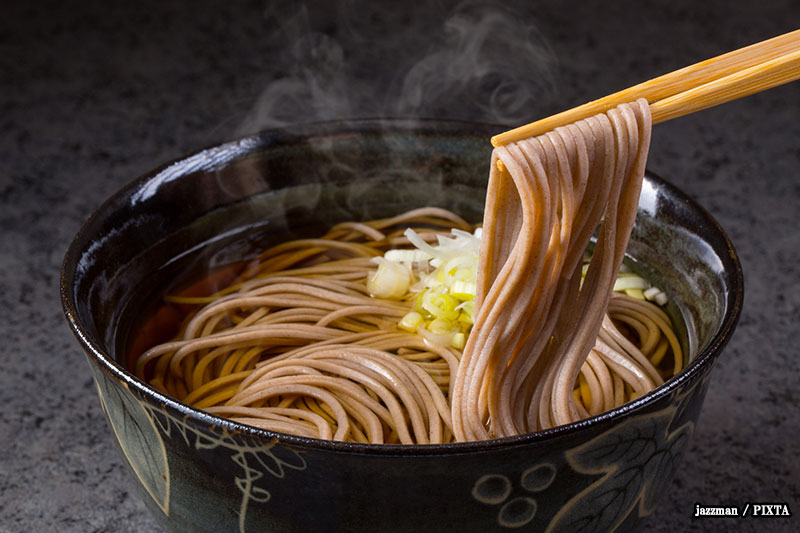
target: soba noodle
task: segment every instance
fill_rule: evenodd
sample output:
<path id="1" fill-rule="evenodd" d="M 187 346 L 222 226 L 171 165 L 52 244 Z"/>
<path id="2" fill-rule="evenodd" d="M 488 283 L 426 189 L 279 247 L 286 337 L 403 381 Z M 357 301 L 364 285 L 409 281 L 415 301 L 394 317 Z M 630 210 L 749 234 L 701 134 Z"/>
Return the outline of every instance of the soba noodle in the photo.
<path id="1" fill-rule="evenodd" d="M 484 232 L 476 302 L 477 316 L 457 374 L 452 404 L 454 431 L 458 440 L 477 440 L 517 434 L 572 422 L 589 415 L 573 398 L 573 387 L 590 352 L 597 354 L 590 368 L 623 364 L 608 354 L 623 354 L 621 345 L 597 339 L 636 215 L 649 144 L 651 124 L 648 102 L 641 100 L 538 136 L 495 149 L 484 218 Z M 639 394 L 656 386 L 657 373 L 641 359 L 627 354 L 625 370 L 616 373 Z M 584 281 L 580 278 L 582 253 L 599 223 L 598 240 Z M 595 386 L 595 398 L 601 390 L 603 398 L 614 394 L 608 380 L 604 389 Z M 507 171 L 500 171 L 495 162 L 501 161 Z M 591 376 L 589 369 L 582 375 Z"/>
<path id="2" fill-rule="evenodd" d="M 231 284 L 208 298 L 171 297 L 173 303 L 195 305 L 176 339 L 149 349 L 136 359 L 135 374 L 160 390 L 192 406 L 256 427 L 308 437 L 370 443 L 434 443 L 494 438 L 564 424 L 611 409 L 649 391 L 681 368 L 682 354 L 666 313 L 646 300 L 612 292 L 634 220 L 649 141 L 649 107 L 643 101 L 621 106 L 601 115 L 495 150 L 484 217 L 473 326 L 463 351 L 455 344 L 440 343 L 397 326 L 416 304 L 414 289 L 389 297 L 371 297 L 368 283 L 388 249 L 411 248 L 407 228 L 430 244 L 454 228 L 467 233 L 475 228 L 456 215 L 440 208 L 420 208 L 390 219 L 339 223 L 321 238 L 289 241 L 270 248 Z M 598 240 L 583 277 L 585 249 L 599 225 Z"/>

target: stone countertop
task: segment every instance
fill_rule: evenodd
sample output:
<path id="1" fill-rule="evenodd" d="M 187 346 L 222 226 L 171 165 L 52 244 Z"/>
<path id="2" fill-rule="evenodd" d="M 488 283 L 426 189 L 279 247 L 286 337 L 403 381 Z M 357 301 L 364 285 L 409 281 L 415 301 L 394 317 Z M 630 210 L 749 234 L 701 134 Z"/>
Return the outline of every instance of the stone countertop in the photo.
<path id="1" fill-rule="evenodd" d="M 3 340 L 0 355 L 0 532 L 152 531 L 156 526 L 134 492 L 100 408 L 86 362 L 62 315 L 58 292 L 60 260 L 81 223 L 104 199 L 133 178 L 184 153 L 245 133 L 281 124 L 342 117 L 409 114 L 522 123 L 589 100 L 702 59 L 795 29 L 800 13 L 794 0 L 762 2 L 729 1 L 587 2 L 572 1 L 504 2 L 505 11 L 458 11 L 454 2 L 400 9 L 398 3 L 309 2 L 304 10 L 291 2 L 145 2 L 17 2 L 0 10 L 0 326 Z M 795 531 L 800 529 L 800 360 L 796 338 L 800 317 L 800 84 L 796 83 L 655 127 L 648 167 L 688 192 L 709 210 L 731 237 L 744 265 L 746 291 L 745 308 L 735 335 L 715 368 L 700 421 L 667 496 L 649 523 L 650 531 Z M 787 503 L 795 518 L 692 520 L 695 503 L 741 506 L 747 502 Z"/>

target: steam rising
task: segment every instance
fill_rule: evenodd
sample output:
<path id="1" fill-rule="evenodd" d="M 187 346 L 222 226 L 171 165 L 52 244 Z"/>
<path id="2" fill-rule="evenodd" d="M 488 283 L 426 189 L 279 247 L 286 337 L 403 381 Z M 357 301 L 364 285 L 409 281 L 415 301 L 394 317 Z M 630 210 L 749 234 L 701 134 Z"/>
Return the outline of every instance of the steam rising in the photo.
<path id="1" fill-rule="evenodd" d="M 345 118 L 382 117 L 420 117 L 453 118 L 512 124 L 533 121 L 553 98 L 555 57 L 530 20 L 509 9 L 484 2 L 468 2 L 449 8 L 427 2 L 411 3 L 350 2 L 344 1 L 314 8 L 296 7 L 290 12 L 276 8 L 265 13 L 267 31 L 265 38 L 274 39 L 282 57 L 265 61 L 273 70 L 265 71 L 266 85 L 237 132 L 243 134 L 288 124 Z"/>
<path id="2" fill-rule="evenodd" d="M 234 133 L 242 135 L 284 126 L 340 119 L 393 117 L 459 119 L 511 125 L 528 122 L 540 116 L 553 101 L 555 57 L 529 18 L 508 8 L 476 0 L 448 6 L 441 2 L 362 2 L 343 0 L 335 2 L 318 2 L 313 8 L 290 2 L 270 2 L 265 13 L 264 40 L 275 53 L 262 59 L 240 82 L 257 82 L 254 102 Z M 460 214 L 479 220 L 482 206 L 480 191 L 455 200 L 447 183 L 451 167 L 410 163 L 406 148 L 395 151 L 389 139 L 374 169 L 334 140 L 319 135 L 304 147 L 314 164 L 302 166 L 292 187 L 272 186 L 270 179 L 282 180 L 286 176 L 266 175 L 258 158 L 243 161 L 217 176 L 217 190 L 237 199 L 254 192 L 241 212 L 229 211 L 215 223 L 230 228 L 242 227 L 254 235 L 289 236 L 307 219 L 322 218 L 330 223 L 357 218 L 378 218 L 414 207 L 437 205 L 464 211 Z M 203 259 L 211 266 L 231 260 L 225 248 L 219 258 Z M 345 192 L 328 184 L 352 175 Z M 428 148 L 422 140 L 419 153 Z"/>

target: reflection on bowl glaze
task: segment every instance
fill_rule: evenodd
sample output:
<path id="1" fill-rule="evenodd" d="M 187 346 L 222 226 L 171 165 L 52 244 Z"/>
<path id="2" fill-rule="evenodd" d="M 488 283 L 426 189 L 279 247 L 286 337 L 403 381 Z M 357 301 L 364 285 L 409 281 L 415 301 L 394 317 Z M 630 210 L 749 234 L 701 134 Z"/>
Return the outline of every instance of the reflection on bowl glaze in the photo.
<path id="1" fill-rule="evenodd" d="M 730 242 L 708 214 L 669 184 L 650 174 L 629 249 L 631 264 L 671 294 L 674 313 L 680 313 L 688 322 L 682 337 L 693 358 L 684 371 L 653 392 L 619 408 L 584 421 L 533 434 L 491 441 L 436 445 L 370 445 L 313 440 L 251 428 L 195 410 L 161 394 L 135 378 L 116 362 L 130 325 L 131 308 L 149 295 L 142 288 L 183 268 L 204 242 L 222 249 L 240 234 L 237 229 L 258 225 L 265 233 L 294 231 L 303 218 L 370 218 L 376 210 L 397 212 L 408 207 L 436 203 L 467 215 L 480 213 L 489 161 L 488 137 L 498 129 L 455 122 L 361 121 L 307 126 L 263 134 L 213 148 L 161 168 L 135 182 L 109 200 L 87 222 L 67 252 L 62 273 L 62 298 L 68 321 L 86 351 L 103 409 L 144 501 L 165 528 L 176 531 L 333 530 L 431 530 L 442 531 L 530 529 L 548 531 L 590 531 L 631 530 L 654 511 L 694 430 L 714 362 L 735 328 L 742 301 L 742 272 Z M 421 178 L 412 187 L 397 176 Z"/>

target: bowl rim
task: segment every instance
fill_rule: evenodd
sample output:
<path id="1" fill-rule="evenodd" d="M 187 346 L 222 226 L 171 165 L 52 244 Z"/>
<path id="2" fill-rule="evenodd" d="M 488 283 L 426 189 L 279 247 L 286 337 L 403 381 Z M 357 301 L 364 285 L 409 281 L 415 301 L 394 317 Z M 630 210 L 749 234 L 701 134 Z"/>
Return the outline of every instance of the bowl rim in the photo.
<path id="1" fill-rule="evenodd" d="M 219 428 L 230 433 L 267 443 L 275 440 L 290 447 L 372 455 L 393 455 L 412 456 L 472 453 L 485 450 L 505 449 L 571 435 L 589 427 L 597 426 L 646 407 L 669 395 L 714 362 L 730 339 L 741 313 L 744 296 L 743 272 L 739 258 L 729 238 L 720 225 L 705 208 L 676 186 L 647 169 L 645 177 L 678 198 L 682 204 L 704 219 L 713 234 L 720 238 L 727 252 L 721 256 L 729 277 L 725 309 L 719 325 L 709 341 L 688 365 L 675 376 L 643 396 L 618 407 L 572 423 L 530 433 L 487 440 L 434 444 L 370 444 L 336 441 L 297 436 L 253 427 L 211 414 L 183 403 L 157 390 L 138 378 L 119 363 L 85 330 L 78 317 L 73 281 L 77 275 L 78 263 L 85 249 L 83 245 L 91 242 L 90 233 L 93 222 L 117 203 L 159 176 L 165 170 L 203 159 L 214 153 L 223 153 L 231 159 L 255 149 L 303 139 L 309 135 L 322 136 L 345 132 L 360 133 L 386 131 L 416 135 L 463 134 L 473 136 L 478 132 L 502 130 L 504 126 L 466 120 L 451 120 L 402 118 L 351 119 L 299 124 L 270 129 L 206 147 L 181 156 L 135 178 L 103 201 L 86 219 L 68 246 L 60 271 L 60 295 L 63 313 L 73 333 L 86 353 L 100 369 L 125 385 L 140 398 L 171 412 L 184 421 L 195 425 Z M 178 172 L 178 179 L 188 172 Z"/>

